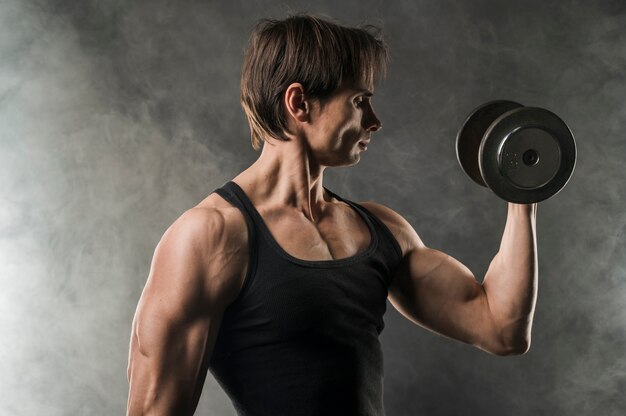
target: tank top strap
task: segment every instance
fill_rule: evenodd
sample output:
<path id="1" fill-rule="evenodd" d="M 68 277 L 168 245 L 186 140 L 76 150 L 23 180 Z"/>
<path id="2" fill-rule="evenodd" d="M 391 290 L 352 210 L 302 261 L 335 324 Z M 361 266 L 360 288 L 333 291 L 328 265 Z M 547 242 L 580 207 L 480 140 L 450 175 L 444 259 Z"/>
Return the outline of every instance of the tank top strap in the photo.
<path id="1" fill-rule="evenodd" d="M 240 189 L 233 181 L 228 181 L 222 185 L 222 187 L 218 188 L 215 192 L 219 194 L 242 210 L 242 212 L 246 218 L 246 220 L 254 224 L 254 217 L 255 209 L 250 203 L 247 197 L 241 193 Z"/>
<path id="2" fill-rule="evenodd" d="M 247 224 L 250 238 L 251 250 L 253 245 L 256 249 L 258 230 L 258 225 L 256 224 L 255 217 L 256 211 L 248 199 L 234 182 L 228 181 L 214 191 L 216 193 L 221 196 L 229 202 L 239 208 L 243 215 Z"/>
<path id="3" fill-rule="evenodd" d="M 370 222 L 374 222 L 372 220 L 372 215 L 359 204 L 357 203 L 342 197 L 325 187 L 323 187 L 330 195 L 341 201 L 346 203 L 352 207 L 352 208 L 361 213 L 363 217 L 365 217 L 366 220 L 370 220 Z"/>
<path id="4" fill-rule="evenodd" d="M 240 210 L 246 222 L 248 232 L 249 248 L 249 260 L 248 269 L 241 289 L 240 296 L 245 292 L 250 283 L 257 268 L 258 256 L 258 234 L 255 222 L 249 208 L 246 205 L 247 200 L 239 195 L 236 189 L 230 181 L 225 183 L 220 187 L 214 190 L 212 193 L 216 193 Z"/>
<path id="5" fill-rule="evenodd" d="M 232 181 L 227 181 L 222 187 L 231 193 L 239 202 L 242 210 L 243 210 L 247 213 L 246 217 L 256 226 L 259 235 L 263 235 L 267 238 L 272 236 L 265 224 L 263 219 L 246 194 L 236 182 Z"/>
<path id="6" fill-rule="evenodd" d="M 388 242 L 388 244 L 396 255 L 399 261 L 402 257 L 402 250 L 397 240 L 386 224 L 370 211 L 360 204 L 342 197 L 336 194 L 325 187 L 324 187 L 332 196 L 350 205 L 356 209 L 361 211 L 375 226 L 377 233 L 382 234 Z"/>

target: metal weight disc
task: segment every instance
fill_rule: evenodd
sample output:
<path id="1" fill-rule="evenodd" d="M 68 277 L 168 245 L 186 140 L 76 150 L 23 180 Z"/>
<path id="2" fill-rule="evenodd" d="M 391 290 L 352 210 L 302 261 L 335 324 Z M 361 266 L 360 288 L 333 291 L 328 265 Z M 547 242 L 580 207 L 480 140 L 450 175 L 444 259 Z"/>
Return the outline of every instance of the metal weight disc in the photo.
<path id="1" fill-rule="evenodd" d="M 576 158 L 576 147 L 573 135 L 567 125 L 557 116 L 548 110 L 532 107 L 523 107 L 506 112 L 496 119 L 485 133 L 484 138 L 480 145 L 478 158 L 480 173 L 488 187 L 501 198 L 513 203 L 533 203 L 545 200 L 556 194 L 567 184 L 574 170 Z"/>
<path id="2" fill-rule="evenodd" d="M 559 144 L 555 138 L 543 129 L 532 127 L 518 129 L 506 137 L 500 147 L 498 160 L 500 173 L 518 188 L 531 190 L 541 188 L 551 181 L 557 173 L 561 160 L 561 154 Z"/>
<path id="3" fill-rule="evenodd" d="M 484 181 L 479 168 L 478 153 L 481 142 L 485 133 L 493 121 L 503 114 L 513 109 L 524 107 L 520 104 L 512 101 L 502 100 L 498 100 L 486 103 L 474 109 L 466 119 L 458 133 L 456 139 L 456 150 L 457 158 L 463 170 L 473 181 L 482 186 L 487 186 Z"/>

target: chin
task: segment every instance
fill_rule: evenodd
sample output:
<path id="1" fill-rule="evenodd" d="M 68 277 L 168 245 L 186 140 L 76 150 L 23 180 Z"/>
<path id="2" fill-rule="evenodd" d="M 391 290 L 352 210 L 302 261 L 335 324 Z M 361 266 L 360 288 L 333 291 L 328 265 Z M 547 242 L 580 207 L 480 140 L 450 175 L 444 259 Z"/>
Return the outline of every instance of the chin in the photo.
<path id="1" fill-rule="evenodd" d="M 361 152 L 357 144 L 356 151 L 354 149 L 345 152 L 337 151 L 333 153 L 329 153 L 326 158 L 318 158 L 320 165 L 327 167 L 348 167 L 353 166 L 359 163 L 361 158 Z"/>
<path id="2" fill-rule="evenodd" d="M 353 166 L 359 163 L 361 158 L 360 153 L 357 153 L 357 154 L 353 156 L 348 160 L 344 161 L 346 162 L 340 165 L 340 166 L 344 167 L 348 167 Z"/>

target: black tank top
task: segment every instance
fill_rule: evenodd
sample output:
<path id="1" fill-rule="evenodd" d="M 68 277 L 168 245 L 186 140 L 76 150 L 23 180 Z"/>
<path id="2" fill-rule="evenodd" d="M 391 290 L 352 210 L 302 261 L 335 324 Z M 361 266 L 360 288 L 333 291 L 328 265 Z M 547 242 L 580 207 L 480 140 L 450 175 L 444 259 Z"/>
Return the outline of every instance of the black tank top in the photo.
<path id="1" fill-rule="evenodd" d="M 386 300 L 392 276 L 401 259 L 401 248 L 384 223 L 359 204 L 343 199 L 324 187 L 331 195 L 353 207 L 367 224 L 372 239 L 366 250 L 344 259 L 311 261 L 295 258 L 282 249 L 273 237 L 262 218 L 245 193 L 235 182 L 230 181 L 214 191 L 242 211 L 247 224 L 250 246 L 249 267 L 241 290 L 236 300 L 225 310 L 209 366 L 210 371 L 232 401 L 238 415 L 288 416 L 355 415 L 384 415 L 383 398 L 383 356 L 378 336 L 384 328 L 383 316 L 386 310 Z"/>

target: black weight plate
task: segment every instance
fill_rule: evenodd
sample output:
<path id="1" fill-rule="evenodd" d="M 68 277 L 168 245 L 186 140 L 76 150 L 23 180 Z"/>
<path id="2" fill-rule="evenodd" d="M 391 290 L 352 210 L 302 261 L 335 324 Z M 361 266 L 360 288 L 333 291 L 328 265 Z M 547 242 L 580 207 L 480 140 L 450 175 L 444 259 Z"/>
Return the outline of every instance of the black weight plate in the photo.
<path id="1" fill-rule="evenodd" d="M 561 162 L 561 154 L 559 144 L 555 138 L 545 130 L 533 127 L 521 128 L 510 134 L 499 147 L 499 167 L 500 173 L 518 188 L 527 190 L 538 189 L 550 182 L 555 177 Z"/>
<path id="2" fill-rule="evenodd" d="M 493 121 L 503 114 L 513 109 L 523 107 L 521 104 L 512 101 L 502 100 L 498 100 L 488 102 L 474 109 L 466 119 L 457 135 L 456 142 L 456 150 L 457 158 L 464 172 L 475 182 L 482 186 L 486 186 L 480 172 L 478 157 L 479 148 L 484 134 Z"/>
<path id="3" fill-rule="evenodd" d="M 540 202 L 556 194 L 567 184 L 574 170 L 576 159 L 576 147 L 574 137 L 568 126 L 555 114 L 545 109 L 533 107 L 523 107 L 506 112 L 496 119 L 486 132 L 479 148 L 479 169 L 486 184 L 496 195 L 510 202 L 526 204 Z"/>

